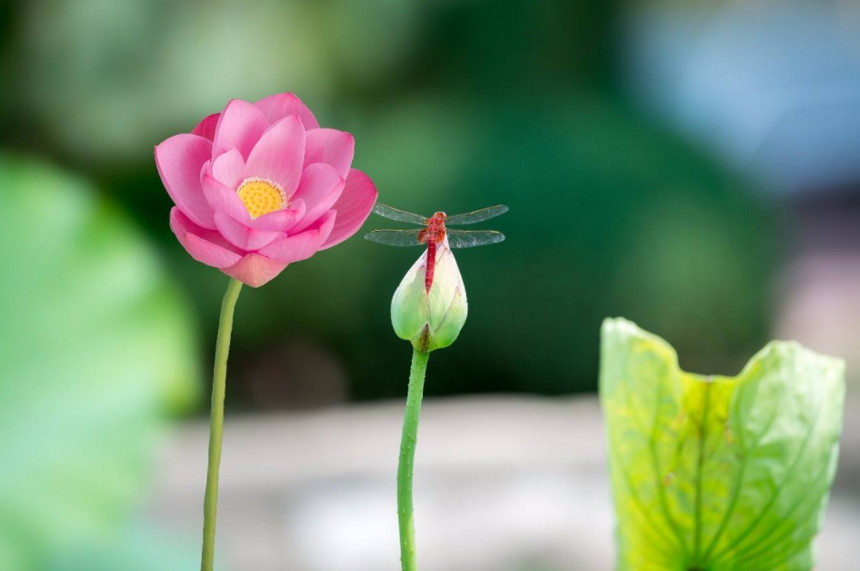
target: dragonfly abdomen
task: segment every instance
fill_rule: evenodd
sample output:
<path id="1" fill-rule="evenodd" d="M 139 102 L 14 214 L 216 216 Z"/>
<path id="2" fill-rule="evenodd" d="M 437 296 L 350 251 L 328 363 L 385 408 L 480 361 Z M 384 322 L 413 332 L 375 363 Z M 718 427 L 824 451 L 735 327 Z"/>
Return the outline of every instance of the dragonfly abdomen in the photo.
<path id="1" fill-rule="evenodd" d="M 427 244 L 427 261 L 425 271 L 425 285 L 426 293 L 429 294 L 432 286 L 435 270 L 436 253 L 437 245 L 435 240 L 429 240 Z"/>

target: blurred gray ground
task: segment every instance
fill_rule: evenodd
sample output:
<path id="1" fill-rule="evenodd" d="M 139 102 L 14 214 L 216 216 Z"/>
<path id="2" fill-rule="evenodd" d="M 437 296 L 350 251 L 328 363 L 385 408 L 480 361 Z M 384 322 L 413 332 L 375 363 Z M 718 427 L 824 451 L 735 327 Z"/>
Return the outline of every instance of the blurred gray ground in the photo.
<path id="1" fill-rule="evenodd" d="M 416 466 L 416 519 L 420 566 L 425 571 L 540 571 L 544 570 L 607 571 L 613 569 L 612 518 L 599 407 L 595 398 L 543 399 L 512 397 L 427 400 L 422 415 Z M 374 571 L 399 569 L 395 493 L 395 477 L 403 403 L 393 402 L 308 413 L 249 418 L 228 417 L 225 429 L 218 536 L 222 569 L 233 571 Z M 201 509 L 208 431 L 206 425 L 197 422 L 180 428 L 171 438 L 163 456 L 156 492 L 149 513 L 159 524 L 196 545 L 202 521 Z M 842 460 L 824 531 L 819 539 L 820 571 L 856 571 L 857 539 L 860 535 L 860 402 L 854 400 L 849 408 L 843 440 Z"/>

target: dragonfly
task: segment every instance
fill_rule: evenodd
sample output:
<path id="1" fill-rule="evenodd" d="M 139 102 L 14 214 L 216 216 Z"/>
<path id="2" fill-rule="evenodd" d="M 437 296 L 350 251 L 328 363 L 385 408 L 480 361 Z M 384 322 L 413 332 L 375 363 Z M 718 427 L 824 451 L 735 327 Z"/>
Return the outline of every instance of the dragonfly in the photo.
<path id="1" fill-rule="evenodd" d="M 489 230 L 469 230 L 449 229 L 448 225 L 467 225 L 482 222 L 504 214 L 510 209 L 504 205 L 497 205 L 466 213 L 448 216 L 445 212 L 437 212 L 430 217 L 401 210 L 378 202 L 373 209 L 374 213 L 390 220 L 420 225 L 420 228 L 404 229 L 384 229 L 371 231 L 364 236 L 368 240 L 387 245 L 403 247 L 427 245 L 427 262 L 425 270 L 425 287 L 428 294 L 433 282 L 437 245 L 447 243 L 450 248 L 468 248 L 498 243 L 506 238 L 501 232 Z"/>

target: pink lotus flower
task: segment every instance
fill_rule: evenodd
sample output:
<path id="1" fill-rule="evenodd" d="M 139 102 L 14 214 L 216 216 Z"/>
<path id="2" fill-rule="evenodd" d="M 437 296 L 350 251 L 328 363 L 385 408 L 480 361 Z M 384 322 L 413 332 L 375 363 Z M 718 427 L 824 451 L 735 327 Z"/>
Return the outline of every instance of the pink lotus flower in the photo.
<path id="1" fill-rule="evenodd" d="M 275 277 L 291 263 L 304 260 L 347 239 L 357 231 L 369 215 L 377 197 L 375 186 L 366 174 L 351 168 L 355 141 L 350 134 L 332 129 L 321 129 L 310 110 L 292 93 L 271 96 L 253 104 L 242 100 L 232 100 L 221 113 L 208 116 L 190 133 L 173 136 L 155 148 L 155 159 L 162 182 L 176 206 L 171 210 L 170 225 L 178 240 L 193 258 L 253 287 L 261 286 Z"/>

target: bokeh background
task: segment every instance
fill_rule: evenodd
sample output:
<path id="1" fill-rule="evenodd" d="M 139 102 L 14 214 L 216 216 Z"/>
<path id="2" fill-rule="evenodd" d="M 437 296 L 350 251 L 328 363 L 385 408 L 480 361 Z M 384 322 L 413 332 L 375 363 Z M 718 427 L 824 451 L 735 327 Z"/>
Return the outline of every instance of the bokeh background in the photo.
<path id="1" fill-rule="evenodd" d="M 374 178 L 382 201 L 410 211 L 455 213 L 504 202 L 511 212 L 487 225 L 509 236 L 503 244 L 457 254 L 471 303 L 469 320 L 457 344 L 431 358 L 417 465 L 419 556 L 426 570 L 610 570 L 612 529 L 596 390 L 600 320 L 623 315 L 676 346 L 684 368 L 731 375 L 770 338 L 790 338 L 848 361 L 849 399 L 842 463 L 821 548 L 821 570 L 854 570 L 860 522 L 860 404 L 856 398 L 860 351 L 860 6 L 854 0 L 519 0 L 292 0 L 265 2 L 138 0 L 0 0 L 0 515 L 0 569 L 11 571 L 179 570 L 196 566 L 205 462 L 207 398 L 215 329 L 227 277 L 190 259 L 166 225 L 171 204 L 154 167 L 152 147 L 237 98 L 255 100 L 284 90 L 298 93 L 322 123 L 356 135 L 356 166 Z M 393 481 L 410 346 L 394 337 L 389 320 L 390 295 L 420 251 L 385 248 L 357 237 L 294 267 L 260 290 L 245 288 L 239 301 L 230 364 L 219 542 L 222 569 L 374 570 L 398 568 Z M 371 217 L 365 229 L 389 226 Z"/>

